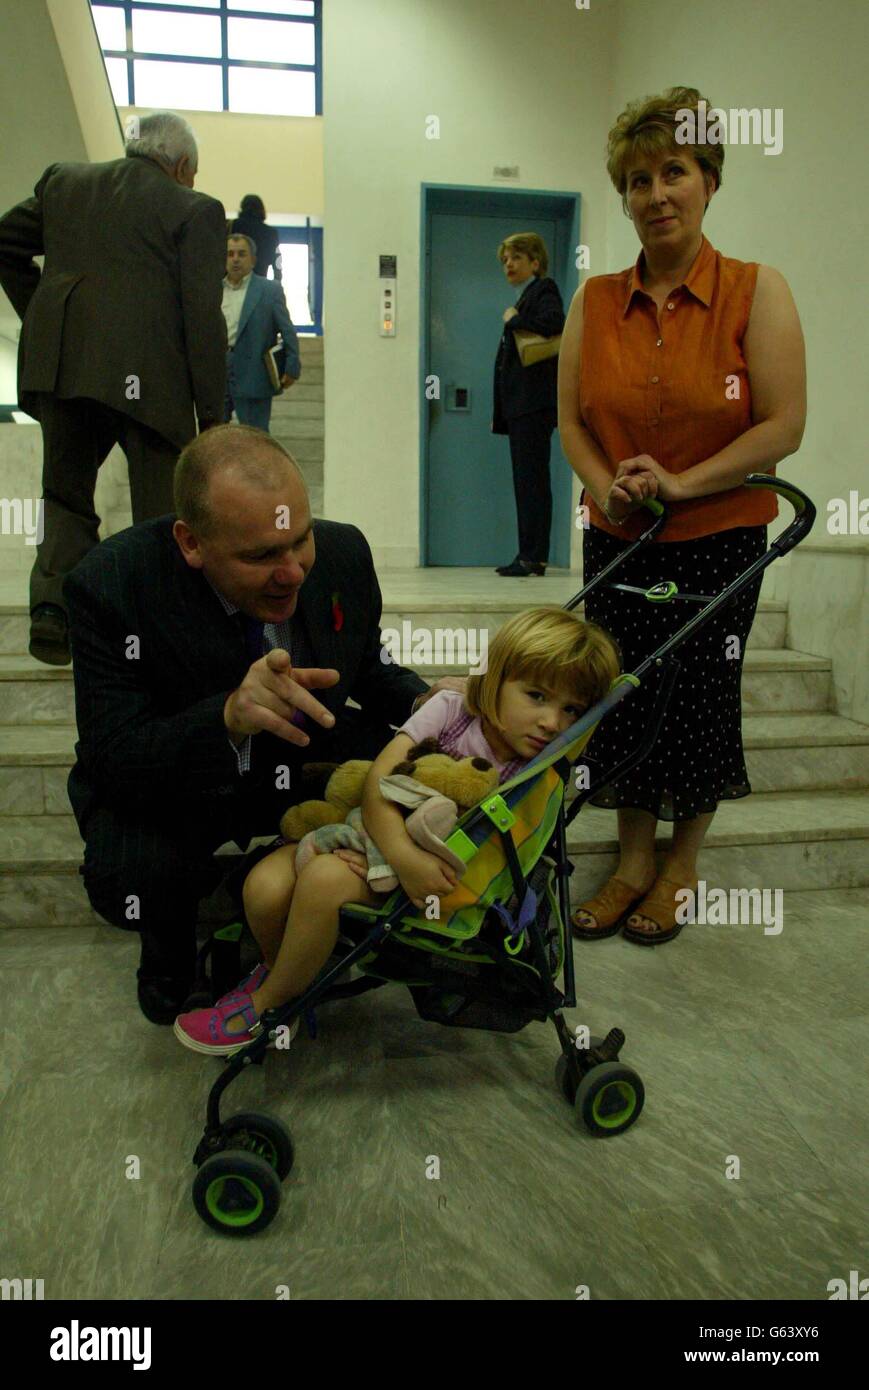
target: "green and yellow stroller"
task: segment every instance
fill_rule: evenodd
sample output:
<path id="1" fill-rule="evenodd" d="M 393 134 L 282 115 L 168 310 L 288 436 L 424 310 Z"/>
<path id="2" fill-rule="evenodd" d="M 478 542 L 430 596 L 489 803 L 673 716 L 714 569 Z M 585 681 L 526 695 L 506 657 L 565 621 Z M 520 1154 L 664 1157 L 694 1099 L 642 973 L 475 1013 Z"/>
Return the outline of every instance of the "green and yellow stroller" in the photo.
<path id="1" fill-rule="evenodd" d="M 679 595 L 669 581 L 656 585 L 644 595 L 655 603 L 683 597 L 702 606 L 699 612 L 633 672 L 619 676 L 605 697 L 510 780 L 462 817 L 447 842 L 468 866 L 452 895 L 432 904 L 437 916 L 417 910 L 399 887 L 382 906 L 347 905 L 341 912 L 338 954 L 302 996 L 262 1016 L 257 1037 L 229 1059 L 209 1094 L 205 1130 L 195 1154 L 194 1205 L 205 1223 L 226 1234 L 250 1235 L 270 1224 L 280 1207 L 281 1184 L 293 1165 L 293 1143 L 282 1120 L 266 1113 L 242 1113 L 221 1121 L 220 1104 L 224 1091 L 243 1069 L 263 1061 L 270 1037 L 316 1007 L 393 983 L 407 985 L 421 1018 L 444 1025 L 514 1032 L 534 1021 L 552 1020 L 561 1046 L 555 1069 L 555 1084 L 585 1129 L 599 1138 L 619 1135 L 636 1122 L 644 1106 L 644 1088 L 639 1074 L 620 1059 L 625 1033 L 615 1027 L 603 1038 L 574 1036 L 562 1014 L 576 1005 L 574 969 L 569 930 L 568 880 L 573 871 L 567 850 L 567 829 L 586 801 L 644 759 L 654 747 L 679 669 L 673 652 L 771 563 L 799 543 L 813 525 L 815 508 L 798 488 L 765 475 L 751 475 L 746 486 L 771 488 L 793 504 L 796 514 L 788 528 L 751 567 L 716 597 Z M 653 713 L 639 748 L 584 786 L 567 807 L 566 794 L 577 762 L 600 721 L 649 674 L 660 676 Z M 566 605 L 573 609 L 633 551 L 653 539 L 667 519 L 660 502 L 647 503 L 655 517 L 642 536 Z M 361 977 L 340 982 L 357 965 Z"/>

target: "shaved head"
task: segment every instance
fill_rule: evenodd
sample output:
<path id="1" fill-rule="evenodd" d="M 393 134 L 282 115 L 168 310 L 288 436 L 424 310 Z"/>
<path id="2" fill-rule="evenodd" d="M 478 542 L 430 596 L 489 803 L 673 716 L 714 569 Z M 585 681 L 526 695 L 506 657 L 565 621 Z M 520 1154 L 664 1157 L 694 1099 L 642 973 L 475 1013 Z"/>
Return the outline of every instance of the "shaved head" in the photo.
<path id="1" fill-rule="evenodd" d="M 218 480 L 241 484 L 257 490 L 279 491 L 284 483 L 292 481 L 295 490 L 300 486 L 307 499 L 305 481 L 294 459 L 271 435 L 246 425 L 226 424 L 204 431 L 188 444 L 179 456 L 174 475 L 174 497 L 176 514 L 198 536 L 209 539 L 220 524 L 220 518 L 212 507 L 212 484 Z"/>
<path id="2" fill-rule="evenodd" d="M 206 430 L 187 446 L 176 464 L 175 481 L 176 520 L 172 532 L 188 567 L 201 571 L 215 589 L 244 613 L 265 622 L 280 622 L 292 617 L 302 584 L 315 560 L 314 528 L 305 481 L 294 459 L 270 435 L 248 426 L 227 424 Z"/>

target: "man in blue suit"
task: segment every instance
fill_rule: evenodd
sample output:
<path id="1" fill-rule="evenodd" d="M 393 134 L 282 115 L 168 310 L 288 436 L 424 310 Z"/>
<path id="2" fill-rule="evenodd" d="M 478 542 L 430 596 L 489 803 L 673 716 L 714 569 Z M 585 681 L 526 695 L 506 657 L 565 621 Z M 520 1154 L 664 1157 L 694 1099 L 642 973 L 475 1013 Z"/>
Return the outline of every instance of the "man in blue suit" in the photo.
<path id="1" fill-rule="evenodd" d="M 297 337 L 289 316 L 281 284 L 253 274 L 257 250 L 251 238 L 239 233 L 228 237 L 226 276 L 224 280 L 222 305 L 228 336 L 227 385 L 224 419 L 229 422 L 234 407 L 239 422 L 268 431 L 274 392 L 263 359 L 264 355 L 275 343 L 279 331 L 284 345 L 284 362 L 280 380 L 284 390 L 298 379 L 301 371 Z"/>

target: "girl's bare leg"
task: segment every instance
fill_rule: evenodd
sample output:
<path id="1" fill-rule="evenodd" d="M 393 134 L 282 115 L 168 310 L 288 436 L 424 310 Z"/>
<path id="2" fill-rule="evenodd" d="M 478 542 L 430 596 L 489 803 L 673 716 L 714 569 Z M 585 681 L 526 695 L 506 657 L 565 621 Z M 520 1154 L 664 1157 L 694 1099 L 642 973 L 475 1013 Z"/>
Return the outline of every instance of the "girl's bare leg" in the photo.
<path id="1" fill-rule="evenodd" d="M 243 889 L 243 899 L 247 921 L 262 953 L 266 965 L 271 970 L 275 963 L 285 931 L 296 881 L 295 864 L 297 844 L 291 844 L 280 848 L 258 862 L 246 878 Z"/>
<path id="2" fill-rule="evenodd" d="M 324 854 L 313 859 L 297 878 L 284 934 L 274 965 L 266 981 L 251 997 L 256 1013 L 277 1007 L 303 992 L 317 975 L 332 953 L 337 937 L 340 907 L 349 901 L 374 905 L 379 899 L 350 867 L 333 854 Z"/>

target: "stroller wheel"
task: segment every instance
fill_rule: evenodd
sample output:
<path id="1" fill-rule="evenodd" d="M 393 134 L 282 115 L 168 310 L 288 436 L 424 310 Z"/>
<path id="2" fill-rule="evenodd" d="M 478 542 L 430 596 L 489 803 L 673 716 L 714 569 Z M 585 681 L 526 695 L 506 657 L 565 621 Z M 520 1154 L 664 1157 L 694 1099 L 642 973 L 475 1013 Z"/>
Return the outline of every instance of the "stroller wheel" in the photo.
<path id="1" fill-rule="evenodd" d="M 280 1181 L 284 1180 L 292 1169 L 294 1158 L 294 1148 L 289 1131 L 280 1119 L 265 1112 L 244 1112 L 232 1116 L 223 1124 L 222 1129 L 226 1139 L 226 1149 L 241 1150 L 264 1159 L 276 1173 Z"/>
<path id="2" fill-rule="evenodd" d="M 273 1220 L 280 1206 L 281 1196 L 280 1178 L 265 1159 L 241 1150 L 226 1150 L 207 1159 L 198 1170 L 193 1185 L 193 1201 L 199 1216 L 212 1228 L 228 1235 L 246 1236 L 261 1230 Z"/>
<path id="3" fill-rule="evenodd" d="M 606 1062 L 591 1069 L 582 1080 L 577 1090 L 574 1102 L 577 1120 L 582 1122 L 591 1133 L 600 1137 L 608 1137 L 624 1131 L 638 1119 L 643 1107 L 645 1095 L 643 1083 L 635 1071 L 620 1062 Z"/>

